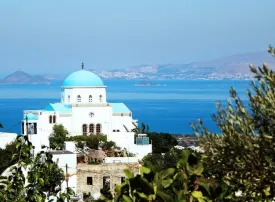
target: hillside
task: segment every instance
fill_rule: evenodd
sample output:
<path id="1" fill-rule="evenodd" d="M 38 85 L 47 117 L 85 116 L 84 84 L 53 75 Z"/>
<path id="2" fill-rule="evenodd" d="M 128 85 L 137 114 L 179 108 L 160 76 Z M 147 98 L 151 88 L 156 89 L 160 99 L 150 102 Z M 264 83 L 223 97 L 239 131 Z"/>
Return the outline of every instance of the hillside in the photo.
<path id="1" fill-rule="evenodd" d="M 149 64 L 137 66 L 125 69 L 109 71 L 97 72 L 101 77 L 105 78 L 109 78 L 132 79 L 214 79 L 249 79 L 251 76 L 249 65 L 253 63 L 256 67 L 265 63 L 272 69 L 275 69 L 275 58 L 266 52 L 257 52 L 255 53 L 249 53 L 217 58 L 212 60 L 200 62 L 196 62 L 188 64 L 165 64 L 151 65 Z"/>
<path id="2" fill-rule="evenodd" d="M 17 71 L 7 76 L 1 80 L 0 79 L 0 84 L 49 84 L 50 82 L 49 80 L 44 78 L 44 77 L 36 75 L 37 76 L 33 76 L 26 73 L 22 71 Z"/>

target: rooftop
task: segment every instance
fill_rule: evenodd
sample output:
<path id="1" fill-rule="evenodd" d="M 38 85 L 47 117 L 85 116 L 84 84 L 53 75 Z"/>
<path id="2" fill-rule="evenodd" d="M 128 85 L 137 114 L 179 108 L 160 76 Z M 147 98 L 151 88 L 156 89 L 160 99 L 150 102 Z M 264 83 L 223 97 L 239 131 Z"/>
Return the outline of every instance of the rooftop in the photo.
<path id="1" fill-rule="evenodd" d="M 99 87 L 104 86 L 104 84 L 100 77 L 93 73 L 89 71 L 85 70 L 82 69 L 71 74 L 63 81 L 63 83 L 62 87 Z"/>
<path id="2" fill-rule="evenodd" d="M 73 152 L 66 150 L 51 150 L 50 153 L 54 154 L 52 155 L 57 154 L 75 154 Z"/>
<path id="3" fill-rule="evenodd" d="M 112 105 L 113 113 L 131 113 L 131 112 L 127 106 L 123 103 L 109 103 Z"/>
<path id="4" fill-rule="evenodd" d="M 60 103 L 52 103 L 48 104 L 46 108 L 43 110 L 48 111 L 54 111 L 62 113 L 70 113 L 71 111 L 71 106 L 62 104 Z"/>

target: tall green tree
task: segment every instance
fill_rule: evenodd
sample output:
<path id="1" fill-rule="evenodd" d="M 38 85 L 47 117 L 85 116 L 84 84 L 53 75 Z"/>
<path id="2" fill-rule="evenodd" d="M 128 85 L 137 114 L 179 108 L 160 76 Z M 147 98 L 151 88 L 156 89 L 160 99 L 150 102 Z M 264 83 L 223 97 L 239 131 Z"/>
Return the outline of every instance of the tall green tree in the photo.
<path id="1" fill-rule="evenodd" d="M 177 145 L 178 145 L 178 143 L 175 137 L 175 136 L 172 135 L 168 133 L 164 133 L 148 132 L 147 135 L 152 143 L 152 152 L 155 153 L 160 153 L 158 154 L 169 152 L 171 148 L 172 148 Z"/>
<path id="2" fill-rule="evenodd" d="M 60 150 L 64 147 L 64 143 L 66 139 L 66 137 L 68 133 L 68 132 L 64 127 L 64 126 L 60 124 L 61 125 L 54 125 L 53 128 L 53 132 L 49 138 L 50 144 L 50 148 Z"/>
<path id="3" fill-rule="evenodd" d="M 13 161 L 12 156 L 15 154 L 16 150 L 16 143 L 14 142 L 10 142 L 12 143 L 7 144 L 4 149 L 0 148 L 0 173 L 3 173 L 7 168 L 15 163 L 18 159 L 14 159 Z"/>
<path id="4" fill-rule="evenodd" d="M 221 135 L 212 132 L 206 129 L 201 121 L 194 125 L 194 129 L 198 135 L 202 134 L 201 145 L 205 152 L 203 157 L 206 167 L 205 173 L 209 176 L 213 177 L 220 182 L 225 182 L 231 190 L 231 201 L 272 201 L 275 195 L 275 108 L 275 73 L 264 64 L 257 68 L 251 65 L 250 67 L 255 79 L 251 81 L 251 88 L 247 92 L 249 100 L 249 108 L 245 107 L 234 88 L 230 88 L 230 99 L 228 100 L 227 107 L 222 108 L 220 103 L 217 104 L 218 113 L 213 115 L 213 119 L 221 131 Z M 271 46 L 268 51 L 274 55 L 274 50 Z"/>
<path id="5" fill-rule="evenodd" d="M 33 147 L 27 136 L 21 136 L 16 138 L 16 146 L 17 152 L 14 154 L 13 159 L 18 159 L 14 165 L 10 168 L 11 174 L 5 181 L 1 180 L 1 184 L 0 193 L 0 201 L 7 202 L 13 201 L 20 202 L 42 202 L 46 200 L 49 196 L 55 197 L 57 202 L 64 202 L 69 200 L 70 196 L 74 194 L 71 188 L 67 188 L 65 193 L 61 192 L 59 188 L 61 184 L 64 180 L 64 174 L 62 169 L 58 168 L 57 163 L 52 161 L 52 155 L 46 151 L 46 153 L 42 152 L 37 155 L 33 160 L 31 157 L 31 153 Z M 26 177 L 26 170 L 29 173 Z"/>

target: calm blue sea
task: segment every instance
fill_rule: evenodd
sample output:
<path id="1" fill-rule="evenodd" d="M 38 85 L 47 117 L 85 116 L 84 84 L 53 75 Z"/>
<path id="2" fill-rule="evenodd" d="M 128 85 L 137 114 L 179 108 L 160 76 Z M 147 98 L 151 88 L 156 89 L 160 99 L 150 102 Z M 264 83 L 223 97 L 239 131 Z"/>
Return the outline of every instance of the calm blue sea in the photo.
<path id="1" fill-rule="evenodd" d="M 153 83 L 166 84 L 166 86 L 148 86 L 138 87 L 134 85 L 139 81 L 129 80 L 107 80 L 103 82 L 107 85 L 107 98 L 109 102 L 124 102 L 132 112 L 134 118 L 139 120 L 139 123 L 144 122 L 149 125 L 151 131 L 175 133 L 183 133 L 188 134 L 193 133 L 190 123 L 197 120 L 199 118 L 203 120 L 205 126 L 211 130 L 217 132 L 218 130 L 215 124 L 211 119 L 211 114 L 216 112 L 215 102 L 220 101 L 224 103 L 229 96 L 229 88 L 233 87 L 238 91 L 239 95 L 244 101 L 249 100 L 245 92 L 250 86 L 249 81 L 157 81 L 152 81 Z M 23 118 L 22 111 L 28 109 L 44 109 L 49 102 L 58 102 L 60 98 L 60 88 L 61 82 L 57 82 L 49 85 L 45 84 L 41 85 L 0 85 L 0 121 L 5 127 L 0 131 L 4 131 L 20 133 L 20 124 L 18 124 Z"/>

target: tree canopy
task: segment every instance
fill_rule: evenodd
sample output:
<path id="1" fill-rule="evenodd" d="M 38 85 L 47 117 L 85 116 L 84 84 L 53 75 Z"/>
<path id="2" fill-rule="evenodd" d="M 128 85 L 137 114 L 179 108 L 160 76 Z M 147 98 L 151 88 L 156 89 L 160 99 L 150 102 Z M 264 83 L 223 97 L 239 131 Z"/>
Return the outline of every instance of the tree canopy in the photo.
<path id="1" fill-rule="evenodd" d="M 49 152 L 45 152 L 41 151 L 35 158 L 31 158 L 31 154 L 33 147 L 27 136 L 18 136 L 16 140 L 16 146 L 17 152 L 13 156 L 13 160 L 16 160 L 16 163 L 10 168 L 11 174 L 8 178 L 2 177 L 0 191 L 0 201 L 7 202 L 13 201 L 20 202 L 42 202 L 51 197 L 55 197 L 57 202 L 64 202 L 68 200 L 74 193 L 71 188 L 67 188 L 65 193 L 60 190 L 60 186 L 65 178 L 63 170 L 58 167 L 57 163 L 52 160 L 52 156 Z"/>
<path id="2" fill-rule="evenodd" d="M 203 159 L 206 167 L 205 174 L 214 178 L 220 182 L 225 182 L 232 191 L 232 200 L 245 201 L 271 201 L 275 195 L 275 126 L 275 73 L 264 64 L 257 68 L 250 66 L 251 72 L 255 75 L 255 79 L 251 81 L 251 90 L 247 90 L 249 108 L 246 108 L 234 88 L 230 88 L 230 97 L 226 108 L 222 108 L 219 102 L 217 105 L 218 111 L 213 117 L 222 134 L 216 134 L 206 129 L 201 121 L 194 125 L 197 135 L 202 134 L 201 145 L 205 151 Z M 270 47 L 268 51 L 274 54 L 274 49 Z M 240 197 L 236 198 L 236 193 L 241 193 Z"/>
<path id="3" fill-rule="evenodd" d="M 68 132 L 64 127 L 64 126 L 60 124 L 61 125 L 54 125 L 53 128 L 53 132 L 49 138 L 50 144 L 50 148 L 59 150 L 63 148 L 64 147 L 64 143 L 66 139 L 66 137 L 68 133 Z"/>

